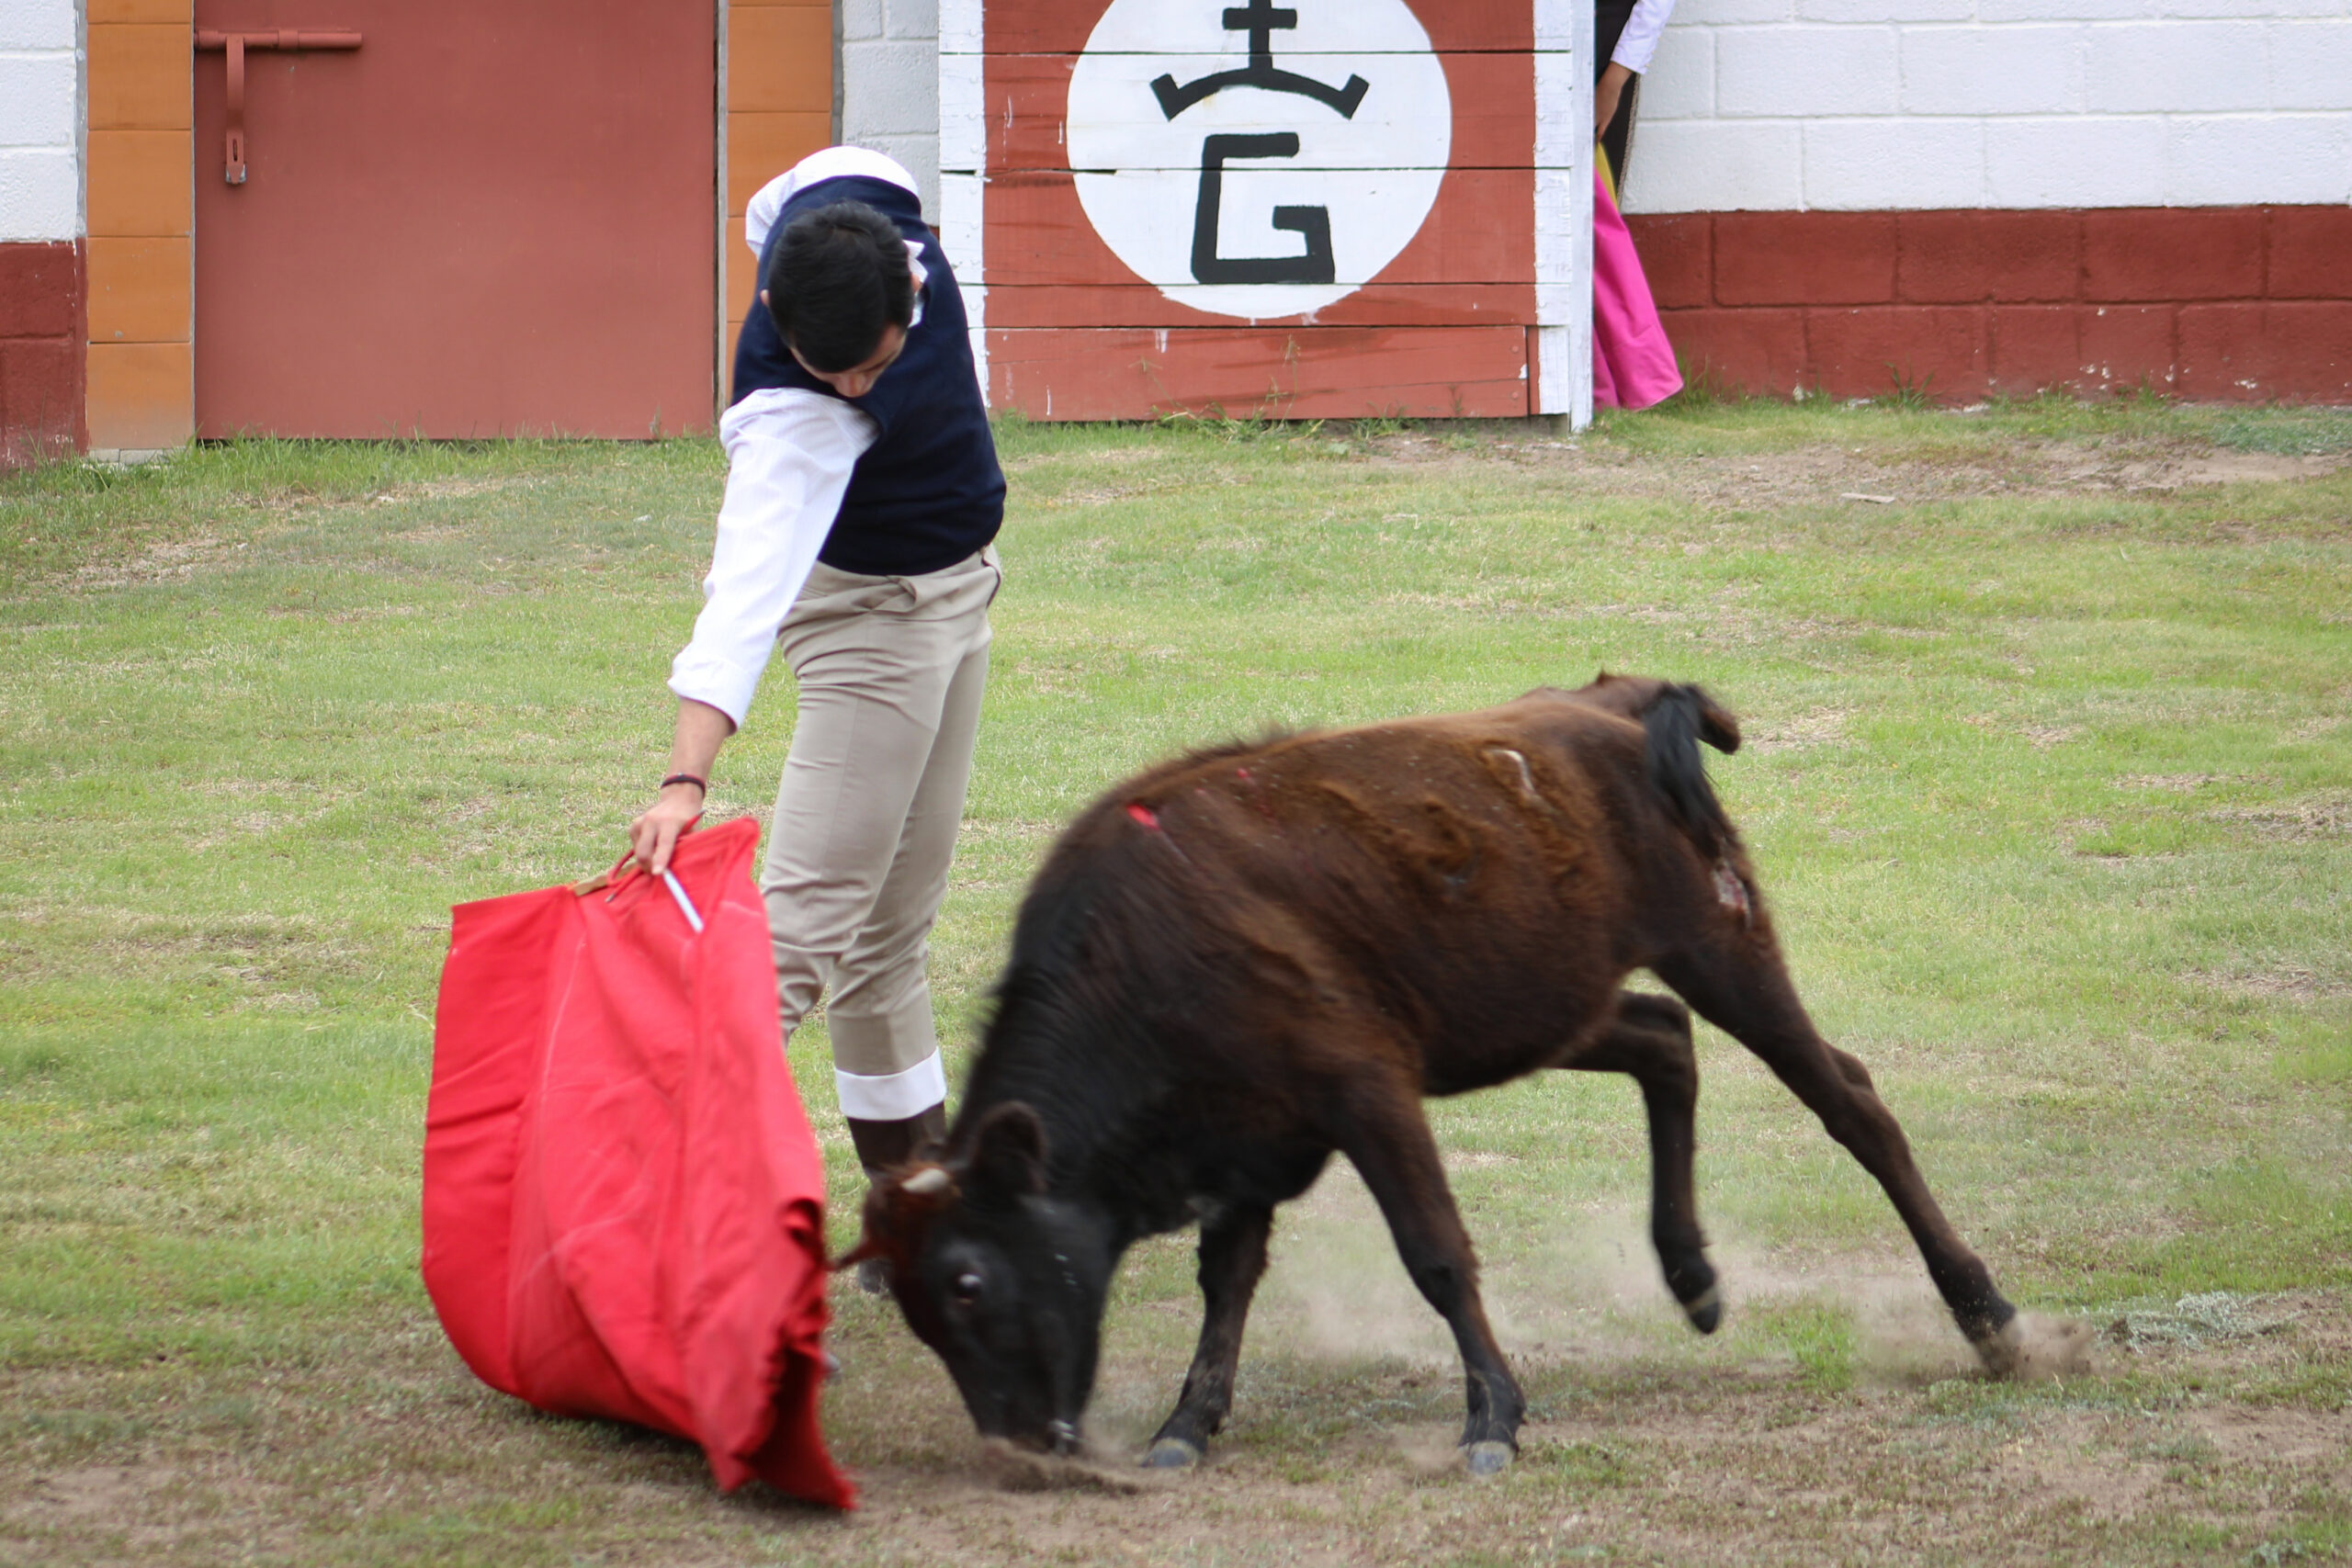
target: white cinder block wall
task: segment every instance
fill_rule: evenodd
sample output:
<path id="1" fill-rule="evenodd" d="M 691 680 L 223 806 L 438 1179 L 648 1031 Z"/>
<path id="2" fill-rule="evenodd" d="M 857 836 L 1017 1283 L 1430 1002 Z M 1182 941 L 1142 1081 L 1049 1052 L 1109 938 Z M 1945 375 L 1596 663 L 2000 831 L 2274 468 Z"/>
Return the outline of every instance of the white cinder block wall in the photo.
<path id="1" fill-rule="evenodd" d="M 926 213 L 935 220 L 939 210 L 939 0 L 837 0 L 840 53 L 841 141 L 889 153 L 915 175 Z"/>
<path id="2" fill-rule="evenodd" d="M 1681 0 L 1644 86 L 1627 209 L 1641 212 L 2322 205 L 2352 202 L 2352 0 Z"/>
<path id="3" fill-rule="evenodd" d="M 73 241 L 82 233 L 80 13 L 74 0 L 0 0 L 0 243 Z"/>

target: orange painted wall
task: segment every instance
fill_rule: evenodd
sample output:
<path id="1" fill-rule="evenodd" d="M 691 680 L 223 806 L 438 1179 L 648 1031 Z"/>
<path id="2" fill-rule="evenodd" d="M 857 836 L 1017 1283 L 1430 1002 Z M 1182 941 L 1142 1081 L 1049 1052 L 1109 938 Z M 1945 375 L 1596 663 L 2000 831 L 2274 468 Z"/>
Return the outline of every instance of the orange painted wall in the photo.
<path id="1" fill-rule="evenodd" d="M 749 200 L 768 180 L 831 141 L 832 9 L 831 0 L 729 0 L 727 108 L 727 223 L 721 258 L 726 321 L 720 353 L 720 386 L 729 384 L 736 334 L 756 292 L 755 265 L 744 242 L 743 217 Z"/>
<path id="2" fill-rule="evenodd" d="M 90 446 L 102 449 L 153 449 L 179 446 L 194 429 L 192 353 L 192 11 L 190 0 L 87 0 L 88 138 L 85 168 L 88 222 L 88 337 L 86 422 Z"/>

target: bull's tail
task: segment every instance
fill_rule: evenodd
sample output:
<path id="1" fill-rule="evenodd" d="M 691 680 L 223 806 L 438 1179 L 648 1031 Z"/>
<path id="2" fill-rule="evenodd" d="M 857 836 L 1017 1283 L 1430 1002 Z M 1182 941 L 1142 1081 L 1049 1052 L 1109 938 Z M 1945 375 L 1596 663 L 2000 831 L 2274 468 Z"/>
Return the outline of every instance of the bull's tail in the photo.
<path id="1" fill-rule="evenodd" d="M 1728 754 L 1737 750 L 1740 739 L 1736 720 L 1694 684 L 1667 684 L 1639 714 L 1646 734 L 1645 775 L 1648 784 L 1666 801 L 1708 861 L 1722 859 L 1739 840 L 1711 784 L 1697 746 L 1701 740 Z"/>

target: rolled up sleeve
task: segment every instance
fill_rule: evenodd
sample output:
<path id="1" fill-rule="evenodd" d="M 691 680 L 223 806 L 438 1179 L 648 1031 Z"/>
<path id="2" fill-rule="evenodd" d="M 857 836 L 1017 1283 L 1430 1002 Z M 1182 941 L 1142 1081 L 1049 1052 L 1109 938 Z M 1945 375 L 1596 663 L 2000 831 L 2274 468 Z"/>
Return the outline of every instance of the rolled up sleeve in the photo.
<path id="1" fill-rule="evenodd" d="M 668 686 L 676 695 L 718 708 L 741 727 L 784 620 L 804 585 L 838 513 L 855 463 L 878 435 L 871 418 L 840 400 L 796 389 L 754 392 L 726 412 L 719 430 L 730 464 L 710 571 L 702 582 L 705 602 L 689 645 L 674 659 Z"/>

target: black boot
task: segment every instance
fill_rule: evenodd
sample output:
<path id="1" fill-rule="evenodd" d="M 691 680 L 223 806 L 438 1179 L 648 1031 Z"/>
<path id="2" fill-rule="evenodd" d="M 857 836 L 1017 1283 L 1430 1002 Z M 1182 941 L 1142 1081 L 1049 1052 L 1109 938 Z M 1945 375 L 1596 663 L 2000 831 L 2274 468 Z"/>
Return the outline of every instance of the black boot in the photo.
<path id="1" fill-rule="evenodd" d="M 936 1104 L 912 1117 L 885 1122 L 846 1118 L 854 1146 L 870 1184 L 886 1173 L 909 1162 L 925 1146 L 944 1141 L 946 1123 L 944 1104 Z M 859 1265 L 856 1277 L 861 1289 L 871 1294 L 887 1294 L 889 1281 L 888 1264 L 881 1258 L 868 1258 Z"/>

